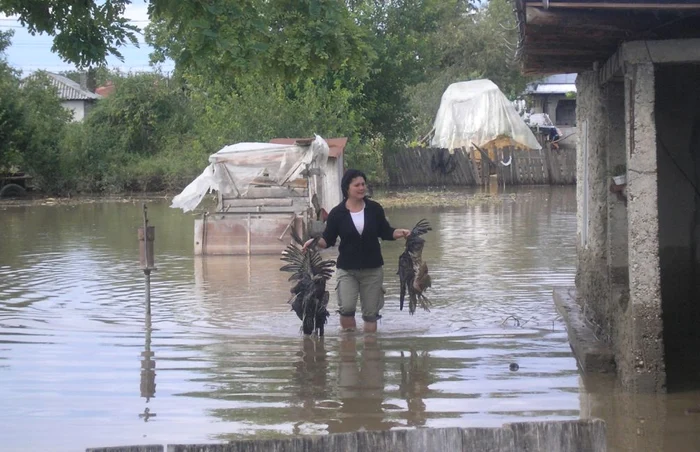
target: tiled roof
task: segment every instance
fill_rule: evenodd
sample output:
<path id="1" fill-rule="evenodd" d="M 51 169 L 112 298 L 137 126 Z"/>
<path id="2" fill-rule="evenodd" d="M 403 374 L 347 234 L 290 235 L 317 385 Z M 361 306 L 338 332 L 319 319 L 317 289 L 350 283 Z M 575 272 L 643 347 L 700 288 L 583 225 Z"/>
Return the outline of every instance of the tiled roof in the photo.
<path id="1" fill-rule="evenodd" d="M 110 95 L 115 91 L 115 87 L 112 81 L 108 81 L 105 85 L 100 86 L 95 89 L 95 93 L 100 95 L 104 97 L 108 97 Z"/>
<path id="2" fill-rule="evenodd" d="M 64 76 L 48 72 L 43 72 L 49 79 L 52 85 L 57 88 L 59 97 L 62 100 L 87 100 L 100 99 L 103 97 L 98 94 L 93 93 L 85 89 L 81 88 L 79 84 Z M 33 74 L 26 78 L 36 78 L 37 74 Z"/>

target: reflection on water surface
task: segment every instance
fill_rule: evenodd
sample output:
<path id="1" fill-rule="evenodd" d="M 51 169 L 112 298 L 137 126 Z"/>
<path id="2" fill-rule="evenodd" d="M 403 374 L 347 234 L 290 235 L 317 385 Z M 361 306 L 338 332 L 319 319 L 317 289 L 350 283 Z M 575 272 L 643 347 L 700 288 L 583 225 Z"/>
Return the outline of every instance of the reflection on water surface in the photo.
<path id="1" fill-rule="evenodd" d="M 156 230 L 156 263 L 159 269 L 152 276 L 152 318 L 144 317 L 143 275 L 139 269 L 136 229 L 142 222 L 140 203 L 100 203 L 70 206 L 11 207 L 0 210 L 0 394 L 0 432 L 5 450 L 76 450 L 103 445 L 222 441 L 236 438 L 415 427 L 498 426 L 507 421 L 602 417 L 609 422 L 611 450 L 697 450 L 700 415 L 685 414 L 688 408 L 700 405 L 700 395 L 691 393 L 636 398 L 616 392 L 607 378 L 580 379 L 562 324 L 552 305 L 552 287 L 573 285 L 575 259 L 575 190 L 568 188 L 523 189 L 499 204 L 448 209 L 424 208 L 386 209 L 393 225 L 408 227 L 424 216 L 433 224 L 424 255 L 431 268 L 433 310 L 411 316 L 398 310 L 397 262 L 402 243 L 384 243 L 387 301 L 378 336 L 339 335 L 335 312 L 323 341 L 299 336 L 300 322 L 285 303 L 290 285 L 277 256 L 235 257 L 193 257 L 193 216 L 168 208 L 166 203 L 149 203 L 149 217 Z M 510 363 L 517 363 L 520 370 L 510 371 Z"/>

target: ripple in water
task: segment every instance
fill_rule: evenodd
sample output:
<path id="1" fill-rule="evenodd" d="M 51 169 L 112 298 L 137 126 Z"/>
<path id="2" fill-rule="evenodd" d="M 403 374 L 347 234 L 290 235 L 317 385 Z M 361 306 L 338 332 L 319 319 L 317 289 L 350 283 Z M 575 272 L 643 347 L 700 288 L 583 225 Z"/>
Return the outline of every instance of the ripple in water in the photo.
<path id="1" fill-rule="evenodd" d="M 564 328 L 552 305 L 552 287 L 573 285 L 576 223 L 574 190 L 565 188 L 527 192 L 503 204 L 453 209 L 387 209 L 392 225 L 408 228 L 423 216 L 433 224 L 424 255 L 433 277 L 432 312 L 418 311 L 414 316 L 398 311 L 398 279 L 396 269 L 402 243 L 384 243 L 387 298 L 379 336 L 339 335 L 335 312 L 324 340 L 303 339 L 299 332 L 300 323 L 287 304 L 290 286 L 278 256 L 200 258 L 192 256 L 192 218 L 162 204 L 149 205 L 149 216 L 156 227 L 156 266 L 151 283 L 152 317 L 144 317 L 144 276 L 138 268 L 138 246 L 135 229 L 140 225 L 140 203 L 6 209 L 0 219 L 0 353 L 0 436 L 8 450 L 73 450 L 109 445 L 223 441 L 238 438 L 414 427 L 497 426 L 509 421 L 577 418 L 591 413 L 590 405 L 581 401 L 582 386 Z"/>

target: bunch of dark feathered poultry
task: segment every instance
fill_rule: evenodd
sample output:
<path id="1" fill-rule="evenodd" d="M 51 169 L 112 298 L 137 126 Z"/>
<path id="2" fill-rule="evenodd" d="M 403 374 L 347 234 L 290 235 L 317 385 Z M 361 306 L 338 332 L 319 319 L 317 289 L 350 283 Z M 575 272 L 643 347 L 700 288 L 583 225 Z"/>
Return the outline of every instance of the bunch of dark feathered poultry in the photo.
<path id="1" fill-rule="evenodd" d="M 287 246 L 281 259 L 288 263 L 279 270 L 293 273 L 288 280 L 296 282 L 291 291 L 292 295 L 289 301 L 293 310 L 302 322 L 302 330 L 305 335 L 317 334 L 323 337 L 325 324 L 329 315 L 327 308 L 330 293 L 326 290 L 326 283 L 332 277 L 335 260 L 323 260 L 316 246 L 319 238 L 315 238 L 305 253 L 302 250 L 303 242 L 293 230 L 292 235 L 294 242 Z"/>
<path id="2" fill-rule="evenodd" d="M 429 312 L 431 302 L 425 297 L 424 293 L 431 285 L 431 278 L 428 272 L 428 267 L 422 256 L 425 240 L 422 236 L 432 229 L 429 223 L 426 219 L 422 219 L 416 224 L 407 238 L 404 252 L 399 256 L 398 271 L 400 283 L 400 310 L 403 310 L 406 295 L 408 295 L 409 307 L 409 314 L 415 314 L 416 306 L 420 303 L 421 307 Z"/>
<path id="3" fill-rule="evenodd" d="M 293 241 L 285 250 L 281 259 L 288 263 L 279 270 L 293 273 L 288 280 L 296 282 L 290 291 L 292 295 L 288 303 L 302 322 L 302 330 L 305 335 L 317 334 L 323 337 L 325 325 L 330 314 L 327 309 L 329 298 L 329 293 L 326 287 L 327 281 L 331 278 L 336 261 L 323 259 L 316 246 L 319 237 L 315 238 L 306 252 L 302 251 L 303 242 L 296 233 L 292 231 Z M 409 313 L 414 314 L 418 304 L 428 312 L 431 304 L 424 293 L 431 285 L 431 278 L 428 272 L 428 267 L 422 256 L 425 240 L 422 236 L 432 229 L 427 220 L 422 219 L 414 227 L 406 240 L 405 249 L 399 258 L 398 274 L 400 281 L 400 310 L 403 310 L 405 299 L 408 294 Z"/>

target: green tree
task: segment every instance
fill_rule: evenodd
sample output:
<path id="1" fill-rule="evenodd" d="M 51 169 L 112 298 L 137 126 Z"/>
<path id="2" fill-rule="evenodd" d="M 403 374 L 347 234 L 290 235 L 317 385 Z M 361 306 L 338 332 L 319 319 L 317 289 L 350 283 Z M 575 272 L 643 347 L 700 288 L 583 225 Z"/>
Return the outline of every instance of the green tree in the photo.
<path id="1" fill-rule="evenodd" d="M 188 101 L 179 87 L 166 77 L 156 73 L 144 73 L 115 79 L 115 93 L 97 105 L 86 120 L 88 127 L 107 126 L 119 139 L 119 152 L 143 155 L 154 155 L 161 151 L 164 141 L 168 136 L 188 131 L 192 126 L 193 119 L 189 108 Z"/>
<path id="2" fill-rule="evenodd" d="M 23 120 L 22 129 L 22 154 L 21 165 L 22 169 L 31 173 L 37 186 L 46 191 L 53 192 L 62 190 L 64 182 L 61 167 L 61 154 L 59 144 L 67 123 L 72 119 L 72 113 L 61 106 L 57 91 L 46 76 L 40 73 L 25 80 L 22 85 L 19 103 L 21 107 Z"/>
<path id="3" fill-rule="evenodd" d="M 103 0 L 99 2 L 92 0 L 77 1 L 73 0 L 0 0 L 0 11 L 8 15 L 17 15 L 20 22 L 33 34 L 41 34 L 45 33 L 54 37 L 52 50 L 65 61 L 74 63 L 79 67 L 99 66 L 105 63 L 107 55 L 114 55 L 123 60 L 119 48 L 128 43 L 137 45 L 137 27 L 128 23 L 128 19 L 122 16 L 126 6 L 131 0 Z"/>
<path id="4" fill-rule="evenodd" d="M 217 68 L 238 75 L 247 72 L 253 67 L 295 78 L 310 74 L 317 74 L 328 68 L 361 67 L 368 50 L 363 41 L 361 28 L 349 14 L 344 2 L 332 0 L 212 0 L 205 2 L 194 0 L 149 0 L 149 16 L 174 40 L 181 44 L 180 48 L 170 47 L 162 50 L 180 66 L 207 69 Z M 124 17 L 124 10 L 131 0 L 32 0 L 0 0 L 0 11 L 8 15 L 16 15 L 32 34 L 45 33 L 54 36 L 53 50 L 66 61 L 74 63 L 80 68 L 105 65 L 107 55 L 122 57 L 119 49 L 126 44 L 138 45 L 137 35 L 139 30 Z"/>
<path id="5" fill-rule="evenodd" d="M 3 57 L 0 61 L 0 140 L 0 171 L 14 169 L 18 169 L 29 172 L 34 176 L 37 185 L 47 190 L 55 190 L 61 183 L 59 140 L 65 125 L 70 119 L 70 113 L 62 108 L 55 88 L 50 85 L 47 79 L 40 74 L 20 82 L 19 73 L 10 67 Z M 12 32 L 0 32 L 0 55 L 11 44 Z"/>
<path id="6" fill-rule="evenodd" d="M 156 49 L 151 58 L 155 64 L 169 58 L 175 61 L 178 69 L 208 75 L 213 79 L 223 80 L 255 72 L 276 75 L 287 81 L 321 76 L 329 70 L 335 71 L 349 68 L 358 73 L 366 72 L 372 51 L 365 42 L 365 31 L 353 18 L 343 2 L 335 0 L 250 0 L 232 2 L 228 0 L 213 0 L 204 4 L 192 1 L 162 0 L 150 2 L 153 22 L 146 30 L 146 41 Z"/>
<path id="7" fill-rule="evenodd" d="M 360 22 L 371 31 L 370 42 L 377 57 L 366 80 L 362 84 L 362 107 L 367 115 L 367 121 L 371 128 L 367 131 L 369 136 L 380 135 L 390 142 L 408 139 L 413 129 L 413 119 L 408 104 L 407 88 L 425 81 L 431 74 L 431 69 L 439 64 L 440 56 L 430 38 L 441 31 L 444 22 L 466 17 L 475 8 L 470 0 L 395 0 L 384 2 L 367 1 L 356 1 L 351 8 Z"/>
<path id="8" fill-rule="evenodd" d="M 522 75 L 514 59 L 516 45 L 518 40 L 516 20 L 510 0 L 490 0 L 486 6 L 475 10 L 469 15 L 447 17 L 438 31 L 428 38 L 439 56 L 438 62 L 430 68 L 424 81 L 408 88 L 410 110 L 416 121 L 416 136 L 424 135 L 431 129 L 443 92 L 451 83 L 484 78 L 492 80 L 504 93 L 507 97 L 513 100 L 521 94 L 530 79 Z"/>
<path id="9" fill-rule="evenodd" d="M 16 167 L 21 163 L 21 148 L 22 138 L 21 131 L 23 120 L 21 107 L 19 101 L 19 82 L 16 71 L 11 68 L 4 57 L 4 53 L 11 42 L 12 30 L 5 32 L 0 31 L 0 92 L 3 92 L 0 96 L 0 172 Z"/>

